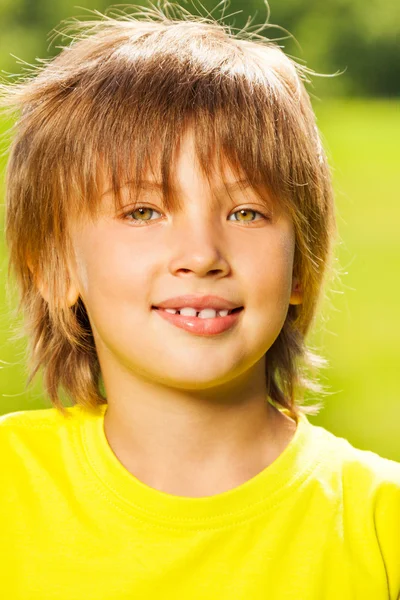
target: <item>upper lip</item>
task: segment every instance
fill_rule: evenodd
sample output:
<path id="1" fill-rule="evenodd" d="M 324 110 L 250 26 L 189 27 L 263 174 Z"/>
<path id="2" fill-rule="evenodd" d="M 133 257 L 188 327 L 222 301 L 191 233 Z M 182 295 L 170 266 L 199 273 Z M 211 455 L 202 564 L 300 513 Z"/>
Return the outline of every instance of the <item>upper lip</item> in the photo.
<path id="1" fill-rule="evenodd" d="M 156 308 L 165 308 L 178 309 L 186 307 L 191 307 L 200 310 L 207 308 L 212 308 L 216 310 L 225 310 L 223 309 L 231 310 L 242 306 L 237 303 L 235 303 L 221 297 L 213 295 L 205 295 L 201 296 L 197 295 L 184 295 L 171 298 L 168 299 L 155 305 Z"/>

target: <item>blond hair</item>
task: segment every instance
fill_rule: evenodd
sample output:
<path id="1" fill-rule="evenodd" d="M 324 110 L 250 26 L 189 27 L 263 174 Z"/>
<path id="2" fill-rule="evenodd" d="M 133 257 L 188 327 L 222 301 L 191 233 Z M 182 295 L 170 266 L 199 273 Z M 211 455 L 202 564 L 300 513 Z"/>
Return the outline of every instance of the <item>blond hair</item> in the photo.
<path id="1" fill-rule="evenodd" d="M 315 370 L 327 362 L 305 344 L 306 335 L 314 322 L 331 258 L 336 225 L 331 175 L 311 104 L 303 82 L 312 71 L 290 59 L 275 42 L 244 29 L 236 34 L 218 20 L 191 15 L 180 7 L 180 18 L 168 16 L 168 2 L 164 10 L 141 7 L 142 12 L 98 15 L 96 20 L 72 21 L 76 34 L 54 59 L 42 60 L 26 77 L 0 86 L 0 107 L 18 117 L 10 130 L 12 139 L 6 173 L 6 241 L 9 253 L 9 278 L 12 270 L 19 289 L 20 300 L 17 312 L 23 311 L 25 323 L 18 336 L 28 335 L 29 384 L 42 366 L 44 386 L 54 407 L 67 414 L 57 392 L 61 387 L 75 403 L 93 409 L 107 402 L 101 391 L 101 370 L 87 313 L 81 298 L 72 306 L 68 306 L 67 293 L 70 283 L 67 264 L 73 250 L 69 228 L 70 219 L 96 218 L 100 193 L 98 174 L 102 168 L 111 183 L 116 209 L 121 206 L 120 187 L 129 179 L 134 191 L 156 147 L 159 151 L 164 198 L 168 209 L 177 203 L 171 192 L 170 168 L 178 143 L 189 123 L 194 127 L 197 154 L 203 174 L 209 178 L 210 166 L 227 159 L 234 172 L 245 176 L 264 202 L 266 190 L 291 213 L 295 232 L 294 275 L 300 280 L 304 294 L 302 305 L 290 305 L 281 333 L 264 356 L 268 399 L 295 414 L 316 414 L 322 405 L 305 406 L 304 393 L 308 390 L 324 392 L 317 380 L 306 377 L 306 367 Z M 49 295 L 46 301 L 37 286 L 38 277 L 46 283 Z"/>

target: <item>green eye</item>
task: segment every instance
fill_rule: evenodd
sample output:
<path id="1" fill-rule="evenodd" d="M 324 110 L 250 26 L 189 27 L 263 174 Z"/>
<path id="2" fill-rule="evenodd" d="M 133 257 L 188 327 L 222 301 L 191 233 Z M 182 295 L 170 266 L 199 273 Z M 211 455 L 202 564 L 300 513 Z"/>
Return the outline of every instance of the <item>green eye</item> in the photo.
<path id="1" fill-rule="evenodd" d="M 250 209 L 245 208 L 239 210 L 232 214 L 235 215 L 239 215 L 239 214 L 245 217 L 244 220 L 240 219 L 234 219 L 237 221 L 247 222 L 251 222 L 255 220 L 254 218 L 251 218 L 251 213 L 261 215 L 263 218 L 263 215 L 257 211 Z"/>
<path id="2" fill-rule="evenodd" d="M 148 206 L 140 206 L 135 209 L 124 214 L 123 217 L 125 219 L 132 216 L 133 217 L 127 220 L 138 223 L 142 222 L 146 223 L 153 220 L 150 215 L 149 218 L 139 218 L 148 215 L 152 213 L 160 213 L 154 209 Z M 261 216 L 261 219 L 268 220 L 270 219 L 267 216 L 260 212 L 250 208 L 242 208 L 235 212 L 229 216 L 234 216 L 239 215 L 244 218 L 237 218 L 233 219 L 237 222 L 250 223 L 259 219 L 253 218 L 253 215 L 257 215 Z"/>
<path id="3" fill-rule="evenodd" d="M 149 207 L 143 206 L 129 212 L 124 215 L 126 218 L 126 216 L 135 215 L 135 213 L 140 215 L 143 216 L 143 213 L 156 212 L 155 209 Z M 136 218 L 132 220 L 141 221 L 145 221 L 154 220 L 150 218 L 144 219 L 138 219 Z"/>

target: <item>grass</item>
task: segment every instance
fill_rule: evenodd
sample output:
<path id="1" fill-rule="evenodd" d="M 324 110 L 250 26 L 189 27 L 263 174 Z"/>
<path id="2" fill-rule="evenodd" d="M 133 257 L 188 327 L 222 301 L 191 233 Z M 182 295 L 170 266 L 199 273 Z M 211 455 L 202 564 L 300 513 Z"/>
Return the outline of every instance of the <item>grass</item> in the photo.
<path id="1" fill-rule="evenodd" d="M 398 367 L 399 360 L 400 318 L 398 309 L 400 240 L 398 225 L 400 221 L 400 204 L 398 200 L 398 177 L 400 126 L 400 113 L 397 101 L 375 100 L 326 100 L 314 103 L 319 126 L 333 171 L 340 239 L 336 254 L 342 275 L 327 292 L 317 326 L 309 340 L 329 361 L 329 367 L 321 371 L 321 380 L 330 392 L 324 401 L 324 407 L 318 416 L 309 418 L 312 423 L 325 427 L 338 436 L 344 437 L 357 447 L 373 451 L 400 462 L 400 401 Z M 0 387 L 2 394 L 0 415 L 12 411 L 49 407 L 49 402 L 44 398 L 40 378 L 25 392 L 26 369 L 24 362 L 25 343 L 15 344 L 9 340 L 11 324 L 4 290 L 7 270 L 6 252 L 3 238 L 0 243 L 1 270 L 0 275 L 0 342 Z"/>

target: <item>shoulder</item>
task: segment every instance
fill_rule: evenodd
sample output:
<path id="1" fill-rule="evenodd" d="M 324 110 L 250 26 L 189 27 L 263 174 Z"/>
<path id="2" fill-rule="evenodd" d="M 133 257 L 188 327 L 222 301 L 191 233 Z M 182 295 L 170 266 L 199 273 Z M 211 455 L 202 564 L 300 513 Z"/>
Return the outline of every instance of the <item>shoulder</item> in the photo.
<path id="1" fill-rule="evenodd" d="M 17 452 L 23 445 L 32 450 L 37 446 L 43 445 L 46 441 L 59 437 L 61 432 L 72 428 L 77 421 L 80 406 L 66 407 L 66 417 L 58 409 L 54 408 L 27 410 L 22 410 L 4 414 L 0 416 L 0 447 L 2 451 L 3 460 L 5 447 L 10 451 Z"/>
<path id="2" fill-rule="evenodd" d="M 30 433 L 38 428 L 42 429 L 50 427 L 53 422 L 54 424 L 54 409 L 43 409 L 39 410 L 22 410 L 4 414 L 0 416 L 0 443 L 10 437 L 10 436 L 14 438 L 24 432 Z"/>
<path id="3" fill-rule="evenodd" d="M 390 598 L 400 598 L 400 463 L 383 457 L 373 452 L 353 449 L 353 457 L 346 465 L 346 485 L 348 490 L 352 492 L 351 497 L 353 506 L 349 512 L 355 521 L 357 512 L 363 523 L 357 530 L 372 555 L 372 545 L 367 544 L 372 537 L 376 542 L 376 554 L 380 556 L 384 564 L 390 592 Z"/>
<path id="4" fill-rule="evenodd" d="M 373 569 L 374 560 L 382 561 L 386 574 L 391 594 L 389 598 L 397 598 L 400 592 L 400 463 L 382 456 L 374 452 L 357 448 L 344 438 L 339 437 L 325 429 L 313 425 L 313 434 L 317 444 L 320 448 L 320 461 L 316 476 L 318 485 L 325 495 L 334 498 L 336 514 L 340 515 L 342 528 L 348 544 L 354 543 L 359 557 L 363 555 L 365 563 Z"/>
<path id="5" fill-rule="evenodd" d="M 335 435 L 326 429 L 312 425 L 315 444 L 319 446 L 319 467 L 316 471 L 316 476 L 326 493 L 335 496 L 342 506 L 343 515 L 352 523 L 369 521 L 373 529 L 376 529 L 376 524 L 384 526 L 383 522 L 390 514 L 393 519 L 393 525 L 398 528 L 397 532 L 400 543 L 400 463 L 382 456 L 372 451 L 360 449 L 354 446 L 346 439 Z"/>
<path id="6" fill-rule="evenodd" d="M 58 409 L 54 408 L 17 411 L 0 416 L 0 487 L 3 491 L 3 495 L 15 495 L 17 487 L 20 492 L 30 486 L 30 482 L 36 478 L 43 482 L 50 473 L 56 474 L 61 464 L 75 460 L 77 449 L 77 438 L 80 421 L 79 416 L 79 408 L 74 406 L 67 409 L 72 417 L 66 417 Z"/>
<path id="7" fill-rule="evenodd" d="M 19 429 L 35 427 L 44 428 L 53 426 L 59 424 L 65 423 L 71 420 L 70 417 L 77 413 L 80 410 L 78 406 L 66 407 L 67 417 L 55 408 L 37 409 L 16 411 L 0 415 L 0 431 L 7 431 L 18 428 Z"/>
<path id="8" fill-rule="evenodd" d="M 46 427 L 60 424 L 60 425 L 75 421 L 85 415 L 85 409 L 77 404 L 71 407 L 64 407 L 66 413 L 65 417 L 59 410 L 54 407 L 42 409 L 23 410 L 7 413 L 0 416 L 0 430 L 6 430 L 10 428 L 21 427 Z"/>
<path id="9" fill-rule="evenodd" d="M 396 590 L 397 595 L 400 591 L 400 463 L 381 456 L 374 452 L 354 447 L 348 440 L 336 436 L 324 429 L 320 428 L 319 437 L 323 439 L 326 450 L 322 477 L 325 490 L 331 494 L 337 493 L 338 509 L 342 515 L 344 527 L 348 535 L 358 540 L 367 551 L 370 561 L 374 553 L 380 556 L 384 563 L 391 590 Z"/>
<path id="10" fill-rule="evenodd" d="M 343 483 L 348 490 L 357 490 L 372 494 L 376 494 L 384 490 L 391 490 L 400 494 L 400 463 L 382 456 L 372 451 L 360 449 L 352 445 L 347 439 L 340 437 L 321 427 L 313 425 L 314 437 L 324 450 L 320 453 L 326 458 L 322 462 L 328 467 L 328 471 L 341 476 Z"/>
<path id="11" fill-rule="evenodd" d="M 393 492 L 395 495 L 400 494 L 400 463 L 382 456 L 374 452 L 367 450 L 363 450 L 355 447 L 346 440 L 341 444 L 342 450 L 342 469 L 346 482 L 349 487 L 358 487 L 366 491 L 370 489 L 370 495 L 374 496 L 385 492 Z"/>
<path id="12" fill-rule="evenodd" d="M 396 533 L 400 542 L 400 463 L 381 456 L 376 453 L 351 447 L 347 457 L 342 466 L 343 482 L 349 496 L 357 497 L 360 503 L 360 509 L 364 504 L 366 510 L 369 510 L 378 533 L 382 529 L 387 526 L 391 527 L 393 532 L 397 529 Z M 399 561 L 400 559 L 400 544 L 399 545 Z"/>
<path id="13" fill-rule="evenodd" d="M 390 525 L 397 528 L 397 532 L 400 542 L 400 463 L 381 456 L 374 452 L 355 448 L 351 446 L 348 457 L 343 464 L 343 473 L 347 488 L 363 494 L 362 499 L 365 504 L 371 506 L 375 521 L 382 522 L 390 516 L 392 520 Z"/>

